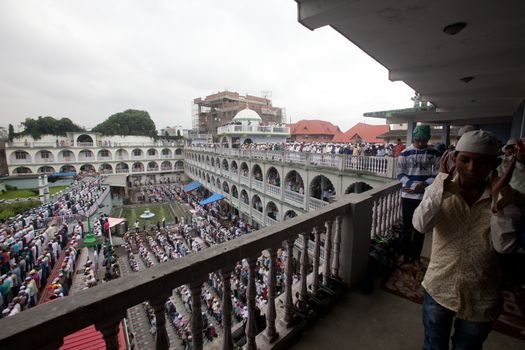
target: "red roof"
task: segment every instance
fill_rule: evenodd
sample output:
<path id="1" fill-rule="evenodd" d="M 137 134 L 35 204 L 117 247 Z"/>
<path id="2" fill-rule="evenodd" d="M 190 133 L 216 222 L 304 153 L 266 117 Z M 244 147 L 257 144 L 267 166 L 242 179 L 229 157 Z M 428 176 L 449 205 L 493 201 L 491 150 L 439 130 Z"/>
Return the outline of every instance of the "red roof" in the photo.
<path id="1" fill-rule="evenodd" d="M 340 129 L 336 126 L 329 122 L 321 120 L 301 120 L 295 123 L 288 124 L 291 130 L 291 135 L 332 135 L 336 136 L 342 133 Z"/>
<path id="2" fill-rule="evenodd" d="M 106 346 L 101 333 L 96 330 L 94 324 L 81 330 L 69 335 L 64 338 L 64 342 L 60 349 L 61 350 L 105 350 Z M 124 350 L 126 349 L 126 345 L 123 332 L 122 321 L 119 325 L 119 332 L 118 336 L 119 344 L 119 349 Z"/>
<path id="3" fill-rule="evenodd" d="M 376 137 L 391 130 L 390 129 L 389 125 L 374 125 L 363 123 L 358 123 L 344 133 L 334 137 L 333 142 L 351 142 L 357 138 L 362 140 L 368 143 L 383 143 L 385 141 Z"/>

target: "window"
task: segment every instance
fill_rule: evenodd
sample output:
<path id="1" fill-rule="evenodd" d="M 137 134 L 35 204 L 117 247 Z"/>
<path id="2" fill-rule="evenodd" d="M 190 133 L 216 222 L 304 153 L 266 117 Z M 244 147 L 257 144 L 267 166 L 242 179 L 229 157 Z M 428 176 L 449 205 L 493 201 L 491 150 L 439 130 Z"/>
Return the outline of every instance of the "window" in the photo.
<path id="1" fill-rule="evenodd" d="M 109 151 L 107 150 L 101 150 L 99 154 L 100 154 L 101 157 L 109 157 Z"/>
<path id="2" fill-rule="evenodd" d="M 15 151 L 15 156 L 17 160 L 25 160 L 27 157 L 27 153 L 22 151 L 17 151 L 16 153 Z"/>
<path id="3" fill-rule="evenodd" d="M 149 149 L 148 151 L 148 155 L 150 156 L 154 156 L 156 153 L 157 152 L 153 149 Z"/>
<path id="4" fill-rule="evenodd" d="M 133 155 L 139 157 L 137 156 L 141 156 L 141 152 L 142 154 L 141 150 L 137 149 L 133 150 Z"/>
<path id="5" fill-rule="evenodd" d="M 50 152 L 46 151 L 42 151 L 41 154 L 41 158 L 44 159 L 49 159 L 50 157 Z"/>

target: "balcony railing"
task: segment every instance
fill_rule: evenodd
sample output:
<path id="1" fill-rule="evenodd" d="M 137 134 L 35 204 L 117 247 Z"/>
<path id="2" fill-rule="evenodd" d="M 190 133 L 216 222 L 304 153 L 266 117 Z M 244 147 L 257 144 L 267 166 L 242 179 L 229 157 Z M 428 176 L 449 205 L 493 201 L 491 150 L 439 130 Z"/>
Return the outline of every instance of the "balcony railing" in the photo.
<path id="1" fill-rule="evenodd" d="M 383 177 L 394 178 L 397 158 L 389 157 L 357 156 L 338 154 L 324 154 L 308 153 L 285 151 L 273 151 L 251 150 L 201 147 L 187 147 L 185 151 L 190 151 L 205 152 L 215 154 L 219 154 L 236 158 L 246 158 L 256 160 L 263 160 L 272 162 L 300 164 L 310 166 L 315 166 L 331 168 L 343 171 L 368 172 Z"/>
<path id="2" fill-rule="evenodd" d="M 129 173 L 129 169 L 116 169 L 116 173 Z"/>
<path id="3" fill-rule="evenodd" d="M 257 220 L 259 222 L 264 224 L 263 218 L 263 214 L 262 211 L 258 211 L 257 209 L 253 208 L 252 209 L 251 214 L 253 218 Z"/>
<path id="4" fill-rule="evenodd" d="M 75 146 L 71 141 L 64 142 L 60 141 L 58 144 L 55 142 L 47 142 L 41 141 L 31 142 L 18 141 L 14 142 L 7 143 L 7 148 L 62 148 L 85 147 L 102 147 L 106 148 L 119 147 L 119 148 L 124 147 L 184 147 L 184 141 L 170 142 L 108 142 L 105 143 L 101 141 L 96 145 L 92 142 L 78 142 Z"/>
<path id="5" fill-rule="evenodd" d="M 270 216 L 266 216 L 265 219 L 265 225 L 268 226 L 278 223 L 278 221 L 269 217 Z"/>
<path id="6" fill-rule="evenodd" d="M 278 199 L 282 198 L 281 197 L 281 187 L 280 187 L 270 184 L 267 183 L 266 186 L 266 193 Z"/>
<path id="7" fill-rule="evenodd" d="M 241 175 L 240 178 L 240 183 L 244 185 L 249 186 L 250 184 L 250 179 L 246 176 Z"/>
<path id="8" fill-rule="evenodd" d="M 218 135 L 225 134 L 239 133 L 248 134 L 254 134 L 269 133 L 273 134 L 289 136 L 290 134 L 290 128 L 281 126 L 270 126 L 248 125 L 227 125 L 218 128 L 217 131 Z"/>
<path id="9" fill-rule="evenodd" d="M 285 189 L 284 194 L 285 201 L 291 202 L 293 204 L 298 205 L 302 207 L 304 204 L 304 194 L 302 194 L 295 192 L 287 190 L 286 191 Z"/>
<path id="10" fill-rule="evenodd" d="M 263 181 L 252 178 L 252 184 L 253 188 L 261 192 L 263 191 Z"/>
<path id="11" fill-rule="evenodd" d="M 287 337 L 298 330 L 298 323 L 293 321 L 293 304 L 308 306 L 308 300 L 324 286 L 329 287 L 330 277 L 339 278 L 350 286 L 355 286 L 366 271 L 370 238 L 370 227 L 378 223 L 372 219 L 374 203 L 383 202 L 383 197 L 398 194 L 400 186 L 396 183 L 358 195 L 351 194 L 341 197 L 339 201 L 312 212 L 263 228 L 254 235 L 246 235 L 179 259 L 175 263 L 163 264 L 96 286 L 30 309 L 8 318 L 0 320 L 0 343 L 4 349 L 58 349 L 63 343 L 63 337 L 93 324 L 103 335 L 108 350 L 119 348 L 118 329 L 127 309 L 146 301 L 152 306 L 156 320 L 156 349 L 169 349 L 170 343 L 166 327 L 165 304 L 173 289 L 185 284 L 189 286 L 192 295 L 191 302 L 192 317 L 191 328 L 194 349 L 202 349 L 204 344 L 201 302 L 202 287 L 209 273 L 219 271 L 222 279 L 222 295 L 231 295 L 231 277 L 233 269 L 239 259 L 246 259 L 248 268 L 246 340 L 248 349 L 285 347 Z M 256 305 L 256 291 L 255 287 L 257 258 L 266 250 L 270 261 L 268 280 L 268 300 L 265 312 L 267 325 L 261 334 L 256 335 L 255 309 Z M 292 285 L 293 278 L 292 259 L 285 260 L 285 273 L 284 294 L 276 296 L 276 273 L 277 249 L 284 247 L 287 257 L 293 257 L 294 243 L 298 236 L 306 250 L 311 245 L 310 234 L 314 236 L 312 256 L 303 250 L 300 263 L 301 279 L 297 285 Z M 221 338 L 225 349 L 233 348 L 231 313 L 232 309 L 232 298 L 225 298 L 220 306 L 223 317 Z M 391 200 L 385 199 L 385 213 L 395 213 Z M 310 258 L 315 272 L 308 277 L 308 267 Z M 281 299 L 284 307 L 276 308 L 276 299 Z M 327 227 L 325 235 L 321 235 L 323 227 Z M 386 228 L 392 221 L 385 221 Z"/>
<path id="12" fill-rule="evenodd" d="M 329 204 L 328 202 L 315 198 L 311 197 L 309 199 L 308 207 L 309 211 L 316 210 Z"/>

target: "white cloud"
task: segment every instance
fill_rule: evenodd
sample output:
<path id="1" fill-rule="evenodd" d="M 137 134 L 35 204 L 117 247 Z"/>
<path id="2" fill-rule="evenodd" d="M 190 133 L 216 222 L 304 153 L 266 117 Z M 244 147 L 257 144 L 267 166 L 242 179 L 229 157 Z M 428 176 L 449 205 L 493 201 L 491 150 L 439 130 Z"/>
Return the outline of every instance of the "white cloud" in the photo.
<path id="1" fill-rule="evenodd" d="M 409 106 L 412 90 L 403 84 L 388 82 L 386 70 L 335 31 L 327 27 L 311 32 L 297 22 L 296 2 L 289 0 L 186 1 L 41 1 L 2 1 L 0 5 L 0 115 L 3 124 L 18 124 L 26 118 L 47 115 L 70 118 L 80 125 L 92 127 L 114 113 L 130 108 L 147 109 L 159 128 L 169 125 L 191 126 L 191 100 L 225 89 L 258 95 L 263 90 L 271 90 L 274 105 L 286 108 L 287 114 L 294 121 L 304 118 L 317 118 L 331 121 L 345 130 L 363 119 L 364 112 Z"/>

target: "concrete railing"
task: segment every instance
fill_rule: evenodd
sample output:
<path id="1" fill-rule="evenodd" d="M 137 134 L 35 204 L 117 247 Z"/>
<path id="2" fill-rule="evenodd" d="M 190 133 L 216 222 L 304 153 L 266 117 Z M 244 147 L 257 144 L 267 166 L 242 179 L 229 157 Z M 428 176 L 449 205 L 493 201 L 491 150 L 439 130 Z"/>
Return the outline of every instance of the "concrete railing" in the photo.
<path id="1" fill-rule="evenodd" d="M 185 148 L 185 152 L 195 151 L 201 154 L 206 153 L 217 154 L 237 158 L 246 158 L 271 162 L 300 164 L 304 165 L 330 168 L 342 171 L 349 171 L 369 173 L 380 176 L 390 178 L 395 178 L 396 158 L 390 157 L 356 156 L 341 154 L 322 154 L 301 152 L 283 151 L 247 150 L 239 149 L 200 147 L 193 147 Z"/>
<path id="2" fill-rule="evenodd" d="M 294 302 L 306 306 L 311 294 L 315 295 L 321 286 L 329 283 L 329 277 L 336 277 L 352 287 L 365 274 L 367 264 L 374 203 L 399 191 L 399 183 L 386 185 L 377 190 L 342 196 L 338 201 L 320 209 L 262 229 L 255 234 L 246 235 L 179 259 L 175 263 L 163 264 L 74 294 L 36 307 L 0 321 L 0 345 L 6 349 L 57 349 L 63 344 L 63 337 L 93 324 L 103 335 L 107 349 L 118 349 L 118 327 L 127 309 L 148 300 L 155 312 L 156 322 L 156 349 L 168 349 L 170 345 L 167 333 L 164 306 L 173 289 L 184 284 L 188 285 L 192 295 L 192 316 L 191 327 L 194 349 L 203 349 L 203 327 L 201 313 L 201 296 L 203 283 L 207 281 L 209 273 L 219 271 L 223 284 L 223 295 L 231 295 L 230 279 L 237 262 L 246 258 L 249 269 L 247 298 L 248 316 L 246 327 L 247 349 L 284 347 L 281 341 L 296 328 L 292 313 Z M 322 272 L 323 281 L 317 272 L 308 277 L 309 254 L 303 251 L 300 263 L 301 279 L 297 286 L 298 299 L 292 288 L 292 259 L 287 259 L 285 265 L 285 283 L 283 308 L 276 308 L 276 271 L 277 249 L 284 247 L 288 257 L 293 256 L 294 242 L 299 236 L 304 247 L 309 247 L 311 232 L 314 238 L 312 259 L 313 271 Z M 257 336 L 255 319 L 256 297 L 255 283 L 257 258 L 266 250 L 270 258 L 268 282 L 268 301 L 266 311 L 266 329 Z M 232 303 L 230 298 L 225 298 L 221 305 L 223 318 L 222 329 L 223 349 L 233 349 L 231 313 Z M 325 256 L 324 262 L 319 258 Z"/>

